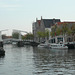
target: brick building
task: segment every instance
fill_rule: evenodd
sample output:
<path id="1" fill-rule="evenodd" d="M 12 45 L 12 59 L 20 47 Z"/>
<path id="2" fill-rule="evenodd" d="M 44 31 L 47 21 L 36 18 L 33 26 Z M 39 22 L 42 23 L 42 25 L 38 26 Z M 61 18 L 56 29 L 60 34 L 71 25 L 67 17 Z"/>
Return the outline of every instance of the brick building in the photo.
<path id="1" fill-rule="evenodd" d="M 51 30 L 51 26 L 53 26 L 56 22 L 60 22 L 60 19 L 43 19 L 41 16 L 41 20 L 38 20 L 36 17 L 36 22 L 33 22 L 32 27 L 32 29 L 34 37 L 34 41 L 39 42 L 39 38 L 37 34 L 38 31 L 42 32 L 46 32 L 45 31 L 47 28 L 50 32 Z M 46 41 L 46 39 L 42 38 L 41 37 L 41 41 Z"/>

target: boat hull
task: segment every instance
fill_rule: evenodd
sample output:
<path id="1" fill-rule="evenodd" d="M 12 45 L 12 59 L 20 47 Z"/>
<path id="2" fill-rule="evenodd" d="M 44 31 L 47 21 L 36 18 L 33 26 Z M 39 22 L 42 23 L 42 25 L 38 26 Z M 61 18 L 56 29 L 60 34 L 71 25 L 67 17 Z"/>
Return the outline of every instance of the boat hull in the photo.
<path id="1" fill-rule="evenodd" d="M 68 49 L 68 46 L 66 46 L 63 44 L 50 44 L 50 48 L 53 49 Z"/>
<path id="2" fill-rule="evenodd" d="M 0 48 L 0 56 L 5 55 L 5 52 L 3 48 Z"/>

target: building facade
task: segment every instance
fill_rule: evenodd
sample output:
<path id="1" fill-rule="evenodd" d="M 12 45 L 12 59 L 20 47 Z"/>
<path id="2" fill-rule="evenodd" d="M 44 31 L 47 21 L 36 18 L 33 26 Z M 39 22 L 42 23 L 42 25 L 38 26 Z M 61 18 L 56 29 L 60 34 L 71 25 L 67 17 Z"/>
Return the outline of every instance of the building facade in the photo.
<path id="1" fill-rule="evenodd" d="M 53 26 L 51 28 L 51 32 L 54 32 L 51 34 L 54 34 L 51 39 L 50 42 L 55 43 L 59 43 L 61 40 L 63 43 L 70 42 L 74 42 L 75 40 L 75 22 L 58 22 Z"/>
<path id="2" fill-rule="evenodd" d="M 52 27 L 56 22 L 60 22 L 60 19 L 43 19 L 41 16 L 41 20 L 36 19 L 36 22 L 33 22 L 32 27 L 32 29 L 34 37 L 34 41 L 38 42 L 47 41 L 46 40 L 46 38 L 40 38 L 40 41 L 39 41 L 39 37 L 37 33 L 40 32 L 46 32 L 44 31 L 49 30 L 50 33 L 51 29 L 51 25 Z"/>

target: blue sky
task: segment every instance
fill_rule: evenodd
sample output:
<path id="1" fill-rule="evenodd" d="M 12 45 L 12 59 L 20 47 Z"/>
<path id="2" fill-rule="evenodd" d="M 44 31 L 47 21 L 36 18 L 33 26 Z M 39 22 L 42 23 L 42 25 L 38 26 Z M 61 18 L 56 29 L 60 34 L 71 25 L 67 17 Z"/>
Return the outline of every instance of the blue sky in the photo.
<path id="1" fill-rule="evenodd" d="M 32 24 L 36 19 L 36 18 L 40 19 L 41 17 L 41 16 L 46 19 L 53 19 L 51 18 L 61 19 L 61 21 L 75 21 L 75 0 L 0 0 L 0 30 L 6 29 L 10 29 L 7 31 L 3 33 L 5 33 L 9 35 L 11 34 L 11 30 L 14 29 L 15 29 L 31 32 L 32 30 Z"/>

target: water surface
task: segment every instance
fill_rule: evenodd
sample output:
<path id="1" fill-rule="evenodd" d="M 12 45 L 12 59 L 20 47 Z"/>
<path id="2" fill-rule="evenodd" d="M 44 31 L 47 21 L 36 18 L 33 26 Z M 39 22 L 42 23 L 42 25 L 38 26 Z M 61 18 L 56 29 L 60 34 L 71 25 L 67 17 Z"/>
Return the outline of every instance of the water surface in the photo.
<path id="1" fill-rule="evenodd" d="M 45 48 L 40 48 L 29 46 L 22 47 L 18 47 L 10 45 L 5 45 L 4 48 L 6 52 L 4 57 L 0 57 L 0 75 L 75 75 L 75 50 L 53 50 Z"/>

